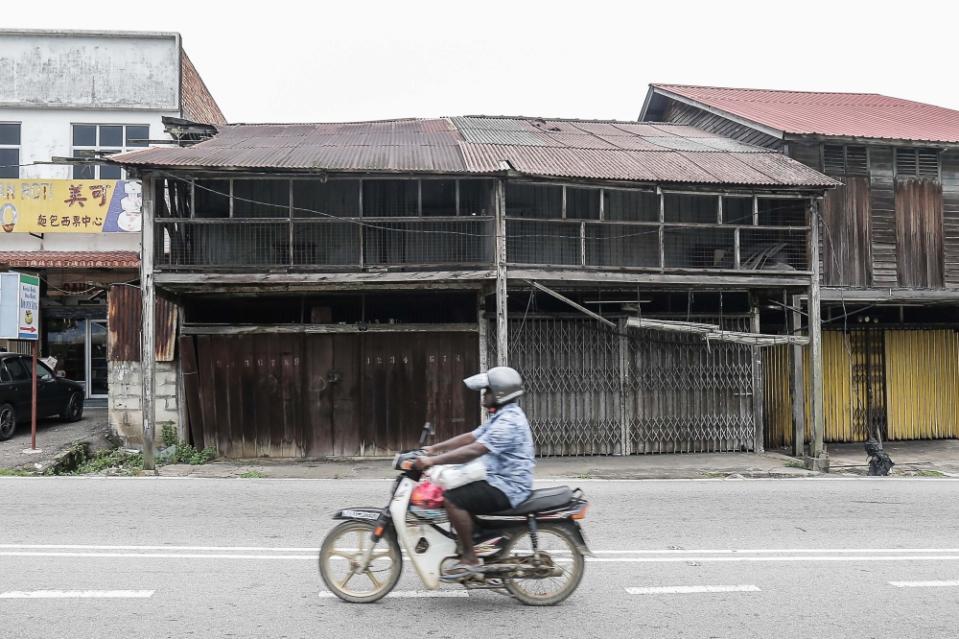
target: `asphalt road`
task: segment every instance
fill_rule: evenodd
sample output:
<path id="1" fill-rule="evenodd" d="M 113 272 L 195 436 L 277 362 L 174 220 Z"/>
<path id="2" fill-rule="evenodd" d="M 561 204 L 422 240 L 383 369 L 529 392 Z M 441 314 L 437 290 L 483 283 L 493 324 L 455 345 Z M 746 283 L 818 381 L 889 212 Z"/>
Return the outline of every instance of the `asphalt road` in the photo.
<path id="1" fill-rule="evenodd" d="M 528 608 L 492 592 L 460 597 L 390 597 L 375 605 L 350 605 L 321 595 L 315 551 L 331 524 L 330 513 L 338 507 L 384 503 L 389 484 L 383 481 L 231 479 L 1 478 L 0 483 L 0 638 L 170 637 L 463 637 L 840 638 L 955 638 L 959 633 L 959 481 L 946 479 L 838 480 L 581 481 L 593 504 L 586 525 L 595 554 L 580 589 L 565 604 L 554 608 Z M 421 589 L 408 568 L 396 591 L 420 595 Z"/>

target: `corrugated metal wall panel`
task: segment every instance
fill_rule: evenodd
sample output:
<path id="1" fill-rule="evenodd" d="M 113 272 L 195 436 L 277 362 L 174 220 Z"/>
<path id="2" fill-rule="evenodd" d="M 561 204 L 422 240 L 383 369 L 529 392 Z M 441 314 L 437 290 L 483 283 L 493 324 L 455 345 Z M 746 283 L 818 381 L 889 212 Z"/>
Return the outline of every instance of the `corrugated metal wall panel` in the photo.
<path id="1" fill-rule="evenodd" d="M 140 361 L 140 336 L 142 324 L 142 312 L 140 288 L 127 285 L 112 285 L 108 294 L 108 358 L 112 361 Z M 158 362 L 172 362 L 175 356 L 177 309 L 175 303 L 157 296 L 155 318 L 156 336 L 155 357 Z"/>
<path id="2" fill-rule="evenodd" d="M 959 333 L 953 330 L 928 330 L 918 331 L 890 330 L 885 332 L 886 372 L 886 397 L 888 416 L 889 440 L 950 438 L 959 436 Z"/>

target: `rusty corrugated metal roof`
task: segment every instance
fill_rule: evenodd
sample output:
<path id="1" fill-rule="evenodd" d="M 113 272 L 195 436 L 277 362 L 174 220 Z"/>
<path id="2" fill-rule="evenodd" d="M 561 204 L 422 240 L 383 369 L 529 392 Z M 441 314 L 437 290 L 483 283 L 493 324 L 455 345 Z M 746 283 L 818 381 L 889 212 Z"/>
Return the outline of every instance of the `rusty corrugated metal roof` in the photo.
<path id="1" fill-rule="evenodd" d="M 355 172 L 496 173 L 511 169 L 527 175 L 591 179 L 828 188 L 838 183 L 802 165 L 769 151 L 686 126 L 594 120 L 556 120 L 520 117 L 465 116 L 446 118 L 349 123 L 226 125 L 212 139 L 184 148 L 151 148 L 113 156 L 109 159 L 130 166 L 308 170 Z"/>
<path id="2" fill-rule="evenodd" d="M 666 84 L 651 84 L 650 90 L 666 96 L 673 94 L 707 107 L 792 135 L 814 135 L 954 143 L 959 143 L 959 111 L 879 94 L 811 92 L 729 88 Z"/>

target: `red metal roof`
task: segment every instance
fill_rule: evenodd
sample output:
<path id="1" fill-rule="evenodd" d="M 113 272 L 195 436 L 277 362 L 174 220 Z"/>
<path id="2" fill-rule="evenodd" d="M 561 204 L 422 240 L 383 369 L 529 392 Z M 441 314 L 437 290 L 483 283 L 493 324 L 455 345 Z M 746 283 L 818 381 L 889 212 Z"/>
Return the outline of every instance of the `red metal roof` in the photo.
<path id="1" fill-rule="evenodd" d="M 651 84 L 651 90 L 666 96 L 673 94 L 694 102 L 787 134 L 853 137 L 955 143 L 959 143 L 959 111 L 922 103 L 876 94 L 854 93 L 833 93 L 727 88 L 668 84 Z"/>
<path id="2" fill-rule="evenodd" d="M 527 175 L 589 179 L 819 188 L 837 185 L 832 179 L 772 151 L 681 125 L 607 121 L 561 120 L 521 117 L 468 116 L 448 118 L 333 124 L 242 124 L 222 126 L 215 137 L 192 146 L 179 148 L 154 147 L 110 157 L 112 161 L 133 166 L 250 169 L 282 169 L 355 172 L 412 172 L 458 174 L 489 174 L 513 170 Z"/>
<path id="3" fill-rule="evenodd" d="M 140 267 L 140 259 L 138 253 L 131 251 L 42 251 L 0 251 L 0 265 L 10 268 L 92 268 L 135 269 Z"/>

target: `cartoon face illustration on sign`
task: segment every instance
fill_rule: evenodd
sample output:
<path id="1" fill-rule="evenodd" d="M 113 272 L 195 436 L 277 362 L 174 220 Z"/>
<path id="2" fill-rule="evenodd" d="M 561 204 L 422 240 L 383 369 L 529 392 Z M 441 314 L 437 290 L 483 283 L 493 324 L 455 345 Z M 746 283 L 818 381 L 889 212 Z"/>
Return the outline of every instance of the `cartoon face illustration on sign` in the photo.
<path id="1" fill-rule="evenodd" d="M 124 191 L 125 195 L 121 201 L 121 206 L 122 210 L 117 219 L 117 225 L 121 230 L 129 232 L 138 232 L 141 230 L 142 220 L 141 212 L 142 204 L 142 187 L 140 182 L 131 180 L 124 182 Z"/>
<path id="2" fill-rule="evenodd" d="M 18 220 L 18 213 L 16 207 L 12 204 L 7 203 L 0 208 L 0 227 L 6 232 L 12 232 L 14 229 Z"/>
<path id="3" fill-rule="evenodd" d="M 25 324 L 30 325 L 33 323 L 33 314 L 32 310 L 29 310 L 29 309 L 24 311 L 24 320 Z"/>

